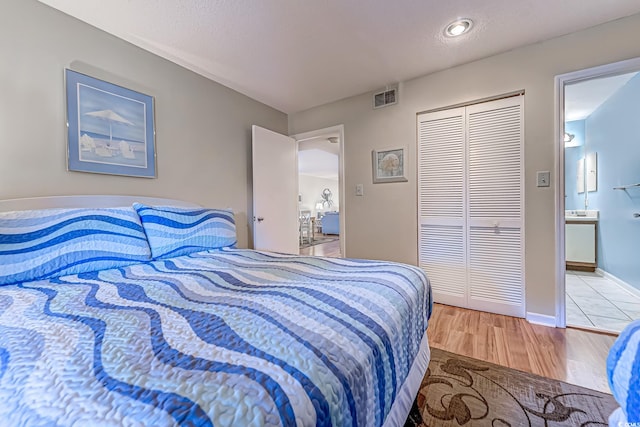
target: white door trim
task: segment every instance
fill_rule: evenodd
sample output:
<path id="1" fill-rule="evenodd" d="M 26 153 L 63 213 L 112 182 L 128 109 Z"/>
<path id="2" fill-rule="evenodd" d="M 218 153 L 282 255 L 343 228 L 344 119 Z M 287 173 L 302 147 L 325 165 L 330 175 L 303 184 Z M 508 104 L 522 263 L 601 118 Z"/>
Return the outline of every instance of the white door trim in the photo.
<path id="1" fill-rule="evenodd" d="M 564 228 L 565 198 L 564 141 L 564 89 L 565 85 L 604 76 L 640 71 L 640 57 L 585 69 L 555 76 L 555 114 L 554 124 L 556 155 L 555 160 L 555 171 L 557 179 L 555 181 L 555 190 L 556 198 L 555 202 L 556 270 L 556 281 L 555 285 L 556 293 L 556 327 L 566 328 L 565 273 L 565 232 Z"/>
<path id="2" fill-rule="evenodd" d="M 339 229 L 341 256 L 346 258 L 346 207 L 347 209 L 345 201 L 346 197 L 345 189 L 344 158 L 344 124 L 340 124 L 334 126 L 296 134 L 290 136 L 295 139 L 297 143 L 303 140 L 311 139 L 329 134 L 339 133 L 339 172 L 338 170 L 339 180 L 338 186 L 339 190 L 339 207 L 340 211 L 339 220 Z"/>

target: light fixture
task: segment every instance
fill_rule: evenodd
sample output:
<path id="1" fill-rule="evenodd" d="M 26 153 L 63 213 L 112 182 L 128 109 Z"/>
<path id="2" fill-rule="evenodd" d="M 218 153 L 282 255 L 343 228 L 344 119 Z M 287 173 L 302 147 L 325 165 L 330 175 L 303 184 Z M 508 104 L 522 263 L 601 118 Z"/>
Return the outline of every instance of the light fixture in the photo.
<path id="1" fill-rule="evenodd" d="M 467 32 L 471 29 L 473 25 L 473 21 L 467 18 L 463 18 L 450 23 L 446 28 L 444 32 L 446 36 L 451 37 L 456 37 L 461 35 Z"/>
<path id="2" fill-rule="evenodd" d="M 565 132 L 564 135 L 564 142 L 566 143 L 570 143 L 576 137 L 574 136 L 576 135 Z"/>

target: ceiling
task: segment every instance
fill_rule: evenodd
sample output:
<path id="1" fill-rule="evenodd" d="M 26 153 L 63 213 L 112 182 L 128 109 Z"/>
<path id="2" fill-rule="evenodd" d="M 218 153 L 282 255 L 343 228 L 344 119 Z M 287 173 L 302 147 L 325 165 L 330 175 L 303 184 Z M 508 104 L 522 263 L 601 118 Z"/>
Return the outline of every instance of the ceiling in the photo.
<path id="1" fill-rule="evenodd" d="M 339 144 L 330 142 L 325 135 L 298 142 L 298 166 L 299 174 L 321 178 L 337 180 L 339 172 Z"/>
<path id="2" fill-rule="evenodd" d="M 383 88 L 387 85 L 409 79 L 640 12 L 640 0 L 394 0 L 81 0 L 38 0 L 286 113 L 293 113 L 343 98 Z M 476 23 L 469 33 L 456 39 L 444 37 L 443 29 L 451 21 L 460 17 L 469 17 Z"/>
<path id="3" fill-rule="evenodd" d="M 565 121 L 583 120 L 590 116 L 593 112 L 637 74 L 637 72 L 614 76 L 597 78 L 565 86 Z"/>

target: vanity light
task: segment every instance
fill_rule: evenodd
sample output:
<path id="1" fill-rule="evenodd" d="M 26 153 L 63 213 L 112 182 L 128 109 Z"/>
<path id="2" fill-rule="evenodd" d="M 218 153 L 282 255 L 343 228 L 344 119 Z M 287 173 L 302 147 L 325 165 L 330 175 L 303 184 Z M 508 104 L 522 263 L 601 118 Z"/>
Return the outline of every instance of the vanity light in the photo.
<path id="1" fill-rule="evenodd" d="M 445 35 L 449 37 L 456 37 L 461 35 L 467 32 L 471 29 L 473 25 L 473 20 L 465 18 L 464 19 L 460 19 L 453 22 L 448 25 L 445 30 Z"/>
<path id="2" fill-rule="evenodd" d="M 564 142 L 567 143 L 571 142 L 575 137 L 575 135 L 567 132 L 565 132 L 564 135 Z"/>

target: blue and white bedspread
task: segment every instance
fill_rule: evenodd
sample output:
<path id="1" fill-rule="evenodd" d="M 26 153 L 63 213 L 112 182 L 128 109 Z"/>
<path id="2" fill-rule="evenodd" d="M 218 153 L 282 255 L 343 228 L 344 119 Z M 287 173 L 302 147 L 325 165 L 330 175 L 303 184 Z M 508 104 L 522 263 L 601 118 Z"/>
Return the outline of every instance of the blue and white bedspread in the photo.
<path id="1" fill-rule="evenodd" d="M 430 315 L 431 297 L 427 279 L 419 268 L 387 262 L 288 256 L 256 251 L 232 249 L 199 253 L 115 269 L 0 287 L 0 424 L 10 426 L 91 426 L 100 425 L 123 426 L 280 426 L 381 426 L 417 354 Z"/>

